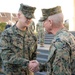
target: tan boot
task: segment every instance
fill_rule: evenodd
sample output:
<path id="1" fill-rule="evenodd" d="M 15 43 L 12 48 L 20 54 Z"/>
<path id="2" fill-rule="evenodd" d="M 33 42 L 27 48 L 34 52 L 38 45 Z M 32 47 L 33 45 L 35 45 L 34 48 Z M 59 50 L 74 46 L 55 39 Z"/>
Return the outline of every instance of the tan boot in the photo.
<path id="1" fill-rule="evenodd" d="M 44 47 L 44 43 L 42 43 L 41 42 L 40 47 Z"/>

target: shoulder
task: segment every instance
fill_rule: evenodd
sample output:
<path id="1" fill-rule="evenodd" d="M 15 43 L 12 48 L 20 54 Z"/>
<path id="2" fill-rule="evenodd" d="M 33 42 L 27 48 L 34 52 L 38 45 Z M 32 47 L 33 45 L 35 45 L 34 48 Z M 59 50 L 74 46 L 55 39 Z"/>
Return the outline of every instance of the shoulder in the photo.
<path id="1" fill-rule="evenodd" d="M 74 39 L 74 37 L 71 33 L 67 31 L 64 31 L 55 36 L 52 42 L 53 44 L 59 48 L 60 47 L 61 47 L 65 46 L 66 48 L 67 43 L 72 42 L 72 39 Z"/>
<path id="2" fill-rule="evenodd" d="M 55 40 L 59 39 L 60 40 L 64 40 L 69 39 L 69 38 L 71 34 L 70 32 L 66 30 L 64 30 L 60 31 L 56 36 L 55 34 L 55 38 L 54 36 Z"/>
<path id="3" fill-rule="evenodd" d="M 10 27 L 6 29 L 2 32 L 1 36 L 2 35 L 8 35 L 13 33 L 13 32 L 12 28 L 14 27 Z"/>

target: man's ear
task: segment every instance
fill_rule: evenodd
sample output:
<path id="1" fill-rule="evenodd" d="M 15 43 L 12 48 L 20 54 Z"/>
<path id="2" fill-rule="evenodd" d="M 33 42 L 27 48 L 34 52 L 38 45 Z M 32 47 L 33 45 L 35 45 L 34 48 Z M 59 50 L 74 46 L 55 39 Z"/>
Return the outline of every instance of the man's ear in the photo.
<path id="1" fill-rule="evenodd" d="M 49 19 L 50 26 L 52 26 L 52 20 Z"/>
<path id="2" fill-rule="evenodd" d="M 18 13 L 17 16 L 19 19 L 21 14 L 19 13 Z"/>

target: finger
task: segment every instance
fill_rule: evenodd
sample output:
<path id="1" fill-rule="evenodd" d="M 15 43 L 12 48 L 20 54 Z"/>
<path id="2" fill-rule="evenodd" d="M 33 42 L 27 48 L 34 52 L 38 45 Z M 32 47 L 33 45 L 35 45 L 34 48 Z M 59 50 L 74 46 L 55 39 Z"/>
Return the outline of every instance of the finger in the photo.
<path id="1" fill-rule="evenodd" d="M 36 63 L 38 61 L 34 60 L 31 60 L 30 63 Z"/>
<path id="2" fill-rule="evenodd" d="M 33 69 L 30 71 L 35 72 L 39 71 L 39 68 L 37 68 Z"/>

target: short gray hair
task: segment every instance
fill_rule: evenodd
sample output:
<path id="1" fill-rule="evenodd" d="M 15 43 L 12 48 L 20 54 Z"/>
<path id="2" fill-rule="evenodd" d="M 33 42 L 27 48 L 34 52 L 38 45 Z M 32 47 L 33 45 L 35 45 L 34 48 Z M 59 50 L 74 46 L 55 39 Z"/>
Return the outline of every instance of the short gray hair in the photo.
<path id="1" fill-rule="evenodd" d="M 62 13 L 59 13 L 48 17 L 48 19 L 52 20 L 54 25 L 57 26 L 61 26 L 59 25 L 63 24 L 64 17 Z"/>

